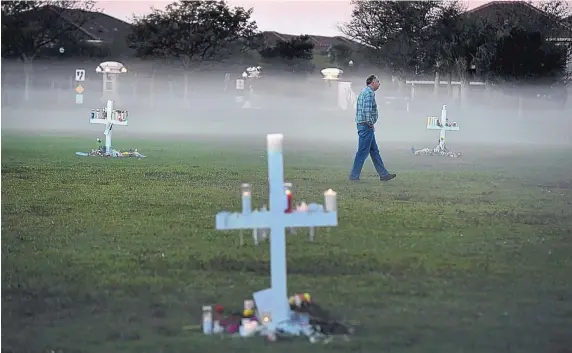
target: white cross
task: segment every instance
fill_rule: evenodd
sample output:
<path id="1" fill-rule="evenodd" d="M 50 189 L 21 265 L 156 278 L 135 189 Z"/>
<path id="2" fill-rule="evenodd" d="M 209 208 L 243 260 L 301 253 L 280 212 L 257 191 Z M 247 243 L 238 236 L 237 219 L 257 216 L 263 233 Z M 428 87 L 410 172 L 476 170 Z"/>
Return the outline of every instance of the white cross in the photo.
<path id="1" fill-rule="evenodd" d="M 440 130 L 440 134 L 439 143 L 436 149 L 440 151 L 445 151 L 445 143 L 446 131 L 458 131 L 460 130 L 456 123 L 450 125 L 447 118 L 447 112 L 446 105 L 443 105 L 440 119 L 437 117 L 427 117 L 427 130 Z"/>
<path id="2" fill-rule="evenodd" d="M 92 115 L 89 123 L 96 124 L 105 124 L 106 126 L 104 131 L 105 139 L 105 153 L 110 155 L 112 144 L 112 131 L 113 125 L 119 125 L 128 126 L 128 111 L 113 110 L 113 101 L 108 99 L 106 109 L 102 109 L 100 113 L 99 108 L 95 113 L 92 109 Z"/>
<path id="3" fill-rule="evenodd" d="M 285 227 L 304 227 L 337 226 L 337 217 L 336 194 L 330 189 L 325 194 L 325 211 L 323 205 L 309 204 L 308 211 L 285 213 L 286 197 L 284 189 L 284 177 L 283 154 L 282 150 L 283 134 L 269 134 L 267 138 L 268 168 L 270 196 L 269 204 L 271 209 L 267 211 L 255 211 L 245 210 L 241 213 L 219 212 L 216 217 L 216 230 L 232 230 L 260 228 L 270 228 L 270 242 L 271 282 L 272 300 L 269 311 L 268 330 L 272 332 L 281 324 L 289 320 L 290 316 L 287 288 L 287 272 Z"/>

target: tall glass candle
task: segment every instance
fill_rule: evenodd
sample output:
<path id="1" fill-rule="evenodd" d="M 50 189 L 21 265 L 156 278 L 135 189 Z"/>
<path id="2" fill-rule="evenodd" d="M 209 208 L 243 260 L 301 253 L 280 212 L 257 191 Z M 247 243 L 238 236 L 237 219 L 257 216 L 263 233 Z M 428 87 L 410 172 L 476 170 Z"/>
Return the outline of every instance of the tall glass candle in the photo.
<path id="1" fill-rule="evenodd" d="M 203 333 L 206 334 L 212 334 L 213 330 L 213 323 L 212 306 L 203 306 L 202 311 L 203 309 L 202 323 Z"/>
<path id="2" fill-rule="evenodd" d="M 252 208 L 252 204 L 251 185 L 247 183 L 243 183 L 241 186 L 242 209 L 243 214 L 244 213 L 250 213 Z"/>
<path id="3" fill-rule="evenodd" d="M 291 213 L 293 210 L 293 198 L 292 183 L 284 183 L 284 187 L 286 196 L 286 206 L 285 213 Z"/>
<path id="4" fill-rule="evenodd" d="M 254 301 L 250 299 L 246 300 L 244 300 L 244 310 L 254 310 Z"/>
<path id="5" fill-rule="evenodd" d="M 325 208 L 326 212 L 332 212 L 337 211 L 337 196 L 336 192 L 331 189 L 330 189 L 325 192 L 324 191 L 325 203 Z"/>

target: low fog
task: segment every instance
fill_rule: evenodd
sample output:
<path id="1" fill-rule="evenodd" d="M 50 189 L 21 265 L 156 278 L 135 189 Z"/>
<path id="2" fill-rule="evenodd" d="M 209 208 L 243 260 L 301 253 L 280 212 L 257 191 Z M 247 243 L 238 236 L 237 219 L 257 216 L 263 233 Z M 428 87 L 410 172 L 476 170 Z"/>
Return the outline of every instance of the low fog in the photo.
<path id="1" fill-rule="evenodd" d="M 184 72 L 164 68 L 150 73 L 140 69 L 119 76 L 116 108 L 129 110 L 129 126 L 113 129 L 119 144 L 120 136 L 165 139 L 171 136 L 183 138 L 224 136 L 227 140 L 248 138 L 271 132 L 283 132 L 289 139 L 302 140 L 316 146 L 322 143 L 337 143 L 355 147 L 356 135 L 354 122 L 355 111 L 350 104 L 346 111 L 338 107 L 338 81 L 325 81 L 319 71 L 307 76 L 287 73 L 262 72 L 260 78 L 245 79 L 245 90 L 236 90 L 236 81 L 242 73 L 239 68 L 213 70 L 209 72 Z M 339 81 L 352 82 L 352 88 L 356 96 L 364 86 L 366 76 L 370 73 L 381 75 L 381 87 L 376 93 L 381 118 L 376 126 L 377 138 L 381 149 L 388 144 L 431 148 L 437 142 L 438 132 L 426 130 L 427 116 L 440 116 L 442 105 L 447 104 L 449 121 L 458 123 L 461 131 L 448 133 L 448 144 L 508 144 L 571 145 L 572 119 L 572 90 L 539 85 L 511 88 L 473 84 L 466 91 L 462 100 L 459 85 L 440 84 L 437 93 L 433 84 L 416 84 L 413 94 L 410 83 L 404 83 L 371 69 L 344 73 Z M 93 64 L 59 65 L 42 64 L 35 67 L 27 86 L 22 67 L 2 64 L 2 132 L 51 133 L 98 137 L 103 137 L 103 126 L 89 124 L 90 110 L 104 107 L 102 75 L 95 72 Z M 86 68 L 86 81 L 81 83 L 84 90 L 82 104 L 76 104 L 74 72 L 76 68 Z"/>

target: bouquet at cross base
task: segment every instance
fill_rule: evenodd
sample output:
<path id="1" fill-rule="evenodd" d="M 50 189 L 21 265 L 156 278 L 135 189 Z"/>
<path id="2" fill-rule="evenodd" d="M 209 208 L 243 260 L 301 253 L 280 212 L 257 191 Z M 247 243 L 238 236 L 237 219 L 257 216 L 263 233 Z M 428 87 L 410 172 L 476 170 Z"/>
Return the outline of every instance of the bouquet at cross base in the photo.
<path id="1" fill-rule="evenodd" d="M 102 144 L 102 140 L 99 138 L 97 138 L 98 147 L 94 149 L 86 154 L 90 156 L 111 157 L 128 157 L 145 158 L 145 155 L 140 154 L 137 149 L 130 149 L 122 151 L 117 151 L 119 150 L 112 149 L 110 153 L 106 153 L 105 148 Z"/>
<path id="2" fill-rule="evenodd" d="M 313 301 L 309 293 L 295 294 L 289 298 L 290 309 L 292 310 L 292 321 L 286 324 L 290 326 L 303 327 L 301 333 L 309 338 L 312 343 L 320 341 L 326 343 L 330 341 L 334 335 L 342 335 L 345 337 L 354 333 L 354 329 L 348 325 L 332 318 L 331 314 Z M 265 336 L 272 341 L 282 338 L 296 336 L 280 329 L 274 334 L 265 333 L 265 326 L 266 322 L 256 316 L 256 312 L 254 307 L 246 307 L 241 311 L 237 311 L 227 312 L 222 305 L 216 305 L 212 307 L 214 310 L 214 316 L 212 324 L 212 333 L 217 334 L 227 334 L 244 337 L 249 337 L 259 334 Z"/>
<path id="3" fill-rule="evenodd" d="M 309 323 L 318 333 L 329 336 L 332 335 L 348 335 L 354 333 L 354 329 L 348 325 L 341 322 L 333 318 L 332 315 L 318 304 L 313 302 L 309 293 L 302 294 L 296 294 L 290 297 L 289 300 L 290 307 L 293 312 L 307 315 L 309 319 Z"/>

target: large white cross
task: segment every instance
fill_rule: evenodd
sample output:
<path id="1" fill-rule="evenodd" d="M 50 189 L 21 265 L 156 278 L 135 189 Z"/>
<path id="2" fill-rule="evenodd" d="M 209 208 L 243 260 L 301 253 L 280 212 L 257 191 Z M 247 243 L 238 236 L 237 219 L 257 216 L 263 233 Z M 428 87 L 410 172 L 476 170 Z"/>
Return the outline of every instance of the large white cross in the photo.
<path id="1" fill-rule="evenodd" d="M 257 211 L 245 210 L 241 213 L 220 212 L 216 216 L 216 230 L 232 230 L 260 228 L 270 228 L 271 293 L 272 297 L 268 310 L 270 311 L 267 324 L 269 331 L 274 332 L 279 325 L 286 322 L 290 319 L 290 309 L 288 301 L 287 284 L 287 271 L 285 227 L 304 227 L 337 226 L 337 216 L 336 195 L 331 189 L 324 193 L 325 199 L 325 210 L 322 205 L 310 204 L 307 211 L 286 213 L 286 196 L 284 188 L 284 172 L 282 147 L 283 143 L 283 134 L 269 134 L 267 138 L 267 143 L 270 209 L 266 211 Z"/>
<path id="2" fill-rule="evenodd" d="M 456 123 L 450 123 L 448 122 L 446 105 L 443 105 L 440 119 L 437 117 L 427 117 L 427 130 L 440 130 L 440 136 L 438 146 L 435 148 L 441 151 L 445 151 L 445 145 L 446 131 L 458 131 L 460 130 Z"/>
<path id="3" fill-rule="evenodd" d="M 104 131 L 105 139 L 105 153 L 110 155 L 112 144 L 112 131 L 113 125 L 119 125 L 128 126 L 128 120 L 127 111 L 121 111 L 113 109 L 113 101 L 108 99 L 106 108 L 96 112 L 92 111 L 92 115 L 89 123 L 96 124 L 105 124 L 106 126 Z"/>

